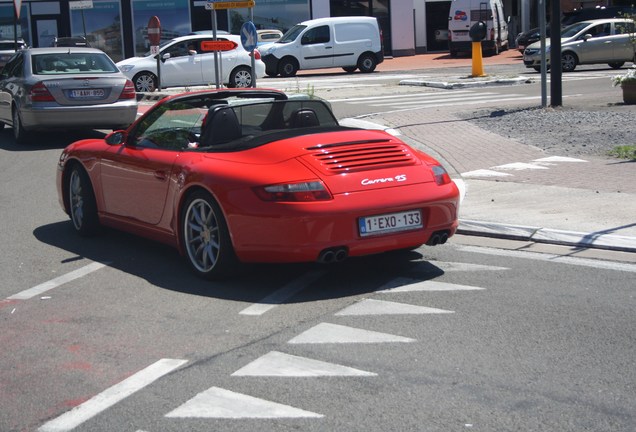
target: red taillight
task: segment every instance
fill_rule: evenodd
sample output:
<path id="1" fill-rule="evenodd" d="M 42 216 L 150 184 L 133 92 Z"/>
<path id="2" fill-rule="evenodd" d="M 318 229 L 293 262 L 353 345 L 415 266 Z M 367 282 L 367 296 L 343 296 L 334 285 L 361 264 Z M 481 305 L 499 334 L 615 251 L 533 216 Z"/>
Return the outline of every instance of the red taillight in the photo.
<path id="1" fill-rule="evenodd" d="M 55 100 L 53 96 L 48 89 L 44 83 L 41 81 L 33 85 L 29 93 L 29 97 L 32 102 L 51 102 Z"/>
<path id="2" fill-rule="evenodd" d="M 432 164 L 431 169 L 433 172 L 436 184 L 438 185 L 442 185 L 450 183 L 451 181 L 450 177 L 446 170 L 440 165 L 433 165 Z"/>
<path id="3" fill-rule="evenodd" d="M 321 181 L 314 181 L 272 185 L 254 188 L 255 193 L 264 201 L 283 202 L 301 202 L 324 201 L 333 199 L 332 195 Z"/>
<path id="4" fill-rule="evenodd" d="M 124 88 L 119 98 L 121 100 L 135 99 L 136 97 L 136 93 L 134 85 L 131 80 L 127 80 L 125 84 Z"/>
<path id="5" fill-rule="evenodd" d="M 255 60 L 259 60 L 261 59 L 261 55 L 259 50 L 258 49 L 254 49 L 254 56 Z"/>
<path id="6" fill-rule="evenodd" d="M 494 28 L 491 28 L 490 33 L 490 40 L 494 40 L 495 38 L 495 33 Z"/>

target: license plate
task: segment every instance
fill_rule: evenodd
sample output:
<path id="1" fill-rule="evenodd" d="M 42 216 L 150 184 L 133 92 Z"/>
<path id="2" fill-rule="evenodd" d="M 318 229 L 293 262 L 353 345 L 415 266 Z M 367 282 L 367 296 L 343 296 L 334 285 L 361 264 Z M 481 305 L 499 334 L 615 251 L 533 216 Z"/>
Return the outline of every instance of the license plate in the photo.
<path id="1" fill-rule="evenodd" d="M 76 89 L 70 91 L 70 97 L 75 99 L 90 98 L 95 98 L 104 97 L 105 93 L 104 89 Z"/>
<path id="2" fill-rule="evenodd" d="M 359 218 L 358 222 L 359 226 L 359 232 L 361 236 L 366 236 L 417 229 L 423 227 L 422 215 L 420 210 L 413 210 L 403 212 L 372 216 Z"/>

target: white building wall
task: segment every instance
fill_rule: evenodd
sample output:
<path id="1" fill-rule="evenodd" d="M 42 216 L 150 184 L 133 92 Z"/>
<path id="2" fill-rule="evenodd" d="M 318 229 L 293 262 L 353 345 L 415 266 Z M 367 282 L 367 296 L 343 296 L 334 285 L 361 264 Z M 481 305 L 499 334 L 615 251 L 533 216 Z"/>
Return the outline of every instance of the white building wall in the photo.
<path id="1" fill-rule="evenodd" d="M 427 49 L 427 43 L 426 34 L 427 30 L 426 25 L 426 0 L 413 0 L 414 2 L 413 9 L 414 7 L 415 23 L 414 29 L 415 33 L 415 50 L 417 54 L 425 53 Z"/>
<path id="2" fill-rule="evenodd" d="M 313 0 L 311 3 L 311 19 L 330 17 L 330 7 L 329 0 Z"/>
<path id="3" fill-rule="evenodd" d="M 415 33 L 414 10 L 414 0 L 395 0 L 391 2 L 391 23 L 392 51 L 394 56 L 415 55 Z"/>

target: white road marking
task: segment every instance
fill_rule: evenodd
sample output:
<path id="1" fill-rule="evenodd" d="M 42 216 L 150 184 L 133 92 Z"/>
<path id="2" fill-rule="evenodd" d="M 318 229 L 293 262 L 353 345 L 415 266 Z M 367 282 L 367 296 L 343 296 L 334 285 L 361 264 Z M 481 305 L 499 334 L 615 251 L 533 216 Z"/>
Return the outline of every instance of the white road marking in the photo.
<path id="1" fill-rule="evenodd" d="M 31 288 L 18 293 L 9 297 L 10 300 L 24 300 L 29 299 L 66 283 L 79 278 L 104 267 L 110 263 L 104 263 L 94 262 L 83 267 Z"/>
<path id="2" fill-rule="evenodd" d="M 457 271 L 496 271 L 509 270 L 509 268 L 505 267 L 484 265 L 478 264 L 455 262 L 447 262 L 431 260 L 429 261 L 423 261 L 421 265 L 426 265 L 430 264 L 446 272 Z"/>
<path id="3" fill-rule="evenodd" d="M 234 392 L 216 387 L 211 388 L 200 393 L 190 400 L 165 416 L 171 418 L 214 418 L 233 419 L 256 418 L 321 418 L 323 415 L 281 404 Z"/>
<path id="4" fill-rule="evenodd" d="M 517 163 L 513 163 L 492 167 L 492 169 L 507 170 L 514 170 L 518 171 L 531 169 L 532 170 L 537 170 L 537 169 L 541 170 L 550 169 L 541 165 L 518 162 Z"/>
<path id="5" fill-rule="evenodd" d="M 393 302 L 370 299 L 365 299 L 350 306 L 336 313 L 337 316 L 345 316 L 378 315 L 414 314 L 435 314 L 454 313 L 453 311 Z"/>
<path id="6" fill-rule="evenodd" d="M 479 177 L 499 177 L 512 176 L 512 174 L 507 173 L 503 173 L 492 170 L 482 169 L 461 173 L 462 177 L 470 178 Z"/>
<path id="7" fill-rule="evenodd" d="M 283 287 L 264 298 L 258 303 L 250 306 L 238 313 L 242 315 L 261 315 L 284 302 L 300 291 L 304 289 L 310 284 L 317 280 L 325 274 L 325 271 L 313 271 L 304 274 L 300 277 L 292 281 Z"/>
<path id="8" fill-rule="evenodd" d="M 330 99 L 329 101 L 330 103 L 341 102 L 354 103 L 362 101 L 366 103 L 369 101 L 393 100 L 398 101 L 404 101 L 405 99 L 418 97 L 421 98 L 426 98 L 439 97 L 441 93 L 437 92 L 427 92 L 425 93 L 407 93 L 396 95 L 395 94 L 382 96 L 374 96 L 338 99 Z M 464 90 L 462 91 L 458 91 L 451 93 L 454 95 L 458 95 L 468 93 L 475 93 L 474 91 L 468 90 Z M 493 92 L 488 94 L 494 94 Z"/>
<path id="9" fill-rule="evenodd" d="M 448 291 L 471 290 L 483 290 L 484 288 L 472 286 L 448 283 L 431 280 L 422 281 L 418 281 L 408 278 L 397 278 L 381 287 L 377 292 L 384 293 L 406 292 L 421 291 Z"/>
<path id="10" fill-rule="evenodd" d="M 312 344 L 335 343 L 386 343 L 397 342 L 406 343 L 415 342 L 415 339 L 383 333 L 328 323 L 321 323 L 308 330 L 288 341 L 291 344 Z"/>
<path id="11" fill-rule="evenodd" d="M 580 159 L 568 157 L 558 156 L 552 156 L 543 158 L 537 159 L 535 159 L 534 162 L 566 162 L 583 163 L 587 163 L 588 161 Z"/>
<path id="12" fill-rule="evenodd" d="M 265 376 L 288 377 L 309 377 L 332 376 L 377 376 L 377 374 L 349 367 L 317 360 L 296 356 L 275 351 L 271 351 L 250 363 L 232 374 L 232 376 Z"/>
<path id="13" fill-rule="evenodd" d="M 184 364 L 188 360 L 172 359 L 162 359 L 158 361 L 108 389 L 60 416 L 46 423 L 39 428 L 37 432 L 64 432 L 69 431 L 139 390 Z"/>
<path id="14" fill-rule="evenodd" d="M 624 263 L 566 256 L 534 252 L 497 249 L 484 247 L 472 246 L 456 246 L 457 250 L 473 253 L 478 253 L 496 256 L 502 256 L 552 262 L 562 264 L 574 265 L 587 267 L 629 272 L 636 273 L 636 264 Z"/>

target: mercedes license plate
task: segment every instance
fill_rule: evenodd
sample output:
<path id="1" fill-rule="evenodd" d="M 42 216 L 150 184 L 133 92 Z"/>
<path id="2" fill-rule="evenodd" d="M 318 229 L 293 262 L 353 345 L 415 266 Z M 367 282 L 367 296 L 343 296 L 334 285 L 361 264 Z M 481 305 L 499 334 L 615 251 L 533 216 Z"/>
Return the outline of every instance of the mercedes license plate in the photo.
<path id="1" fill-rule="evenodd" d="M 104 97 L 105 93 L 104 89 L 75 89 L 70 91 L 70 97 L 76 99 L 91 98 L 95 98 Z"/>
<path id="2" fill-rule="evenodd" d="M 358 222 L 359 226 L 359 232 L 361 236 L 366 236 L 373 235 L 417 229 L 423 227 L 422 215 L 420 210 L 410 210 L 410 211 L 365 217 L 360 218 Z"/>

